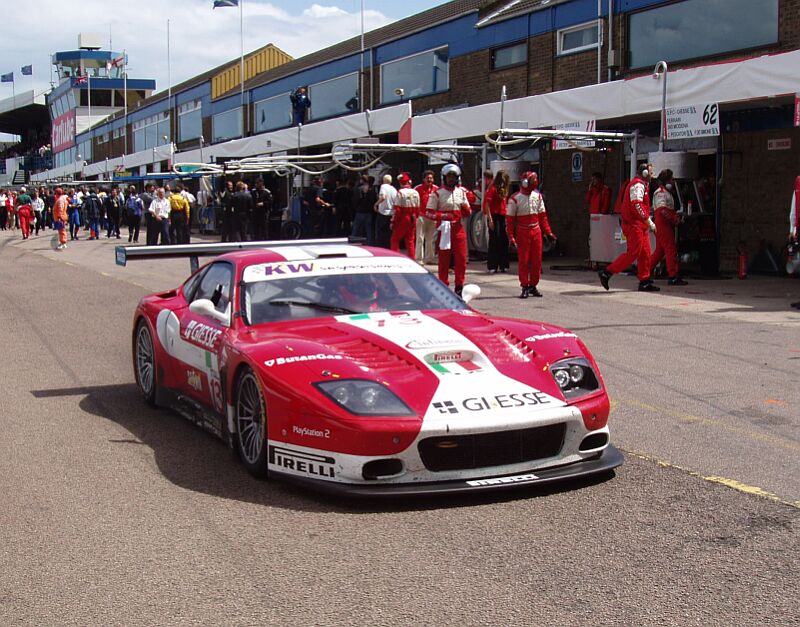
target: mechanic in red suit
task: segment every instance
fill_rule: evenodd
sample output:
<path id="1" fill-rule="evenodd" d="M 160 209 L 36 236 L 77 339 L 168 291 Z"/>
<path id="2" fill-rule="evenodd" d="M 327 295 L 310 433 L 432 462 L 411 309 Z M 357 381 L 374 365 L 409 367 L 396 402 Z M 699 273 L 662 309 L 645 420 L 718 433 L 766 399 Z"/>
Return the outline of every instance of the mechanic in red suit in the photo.
<path id="1" fill-rule="evenodd" d="M 673 186 L 673 172 L 669 169 L 664 169 L 657 177 L 659 185 L 653 196 L 654 219 L 656 227 L 656 247 L 651 257 L 650 264 L 650 271 L 651 277 L 655 267 L 663 257 L 666 263 L 669 285 L 688 285 L 679 275 L 678 258 L 675 237 L 675 229 L 680 221 L 680 217 L 675 210 L 672 192 Z"/>
<path id="2" fill-rule="evenodd" d="M 390 248 L 394 251 L 400 251 L 400 241 L 405 241 L 407 255 L 412 259 L 415 259 L 416 220 L 420 210 L 420 198 L 418 192 L 412 188 L 412 182 L 409 173 L 403 172 L 398 175 L 397 181 L 400 187 L 394 203 L 394 212 L 391 223 L 391 231 Z"/>
<path id="3" fill-rule="evenodd" d="M 510 243 L 517 246 L 519 265 L 518 272 L 521 289 L 520 298 L 537 297 L 542 296 L 537 287 L 541 275 L 542 261 L 542 235 L 552 239 L 556 239 L 549 224 L 542 194 L 537 190 L 539 183 L 537 173 L 528 171 L 522 175 L 520 191 L 513 195 L 507 203 L 507 218 L 506 227 Z"/>
<path id="4" fill-rule="evenodd" d="M 588 205 L 590 214 L 605 214 L 609 213 L 611 200 L 611 189 L 603 183 L 603 175 L 599 172 L 594 172 L 591 178 L 591 182 L 586 194 L 586 201 Z"/>
<path id="5" fill-rule="evenodd" d="M 446 285 L 450 285 L 448 279 L 451 257 L 454 256 L 455 283 L 455 293 L 460 296 L 464 285 L 467 261 L 467 247 L 466 232 L 460 219 L 470 216 L 471 210 L 466 190 L 458 184 L 462 172 L 456 164 L 446 164 L 441 171 L 443 185 L 429 196 L 425 214 L 428 219 L 435 221 L 439 235 L 438 277 Z"/>
<path id="6" fill-rule="evenodd" d="M 605 270 L 600 271 L 598 275 L 602 286 L 608 291 L 611 276 L 628 268 L 633 262 L 637 260 L 637 272 L 639 280 L 639 291 L 661 291 L 650 279 L 650 246 L 648 230 L 656 230 L 655 224 L 650 217 L 650 203 L 648 187 L 652 175 L 651 166 L 645 165 L 640 169 L 640 175 L 632 179 L 623 198 L 621 213 L 622 230 L 627 240 L 627 250 L 616 258 Z"/>

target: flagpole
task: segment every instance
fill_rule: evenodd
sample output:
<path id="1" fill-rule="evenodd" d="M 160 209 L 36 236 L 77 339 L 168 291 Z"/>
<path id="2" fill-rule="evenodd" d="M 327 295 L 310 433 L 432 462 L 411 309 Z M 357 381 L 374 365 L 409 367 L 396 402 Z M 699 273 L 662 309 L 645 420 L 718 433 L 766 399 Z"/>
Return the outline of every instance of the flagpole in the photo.
<path id="1" fill-rule="evenodd" d="M 239 0 L 240 26 L 240 88 L 242 115 L 243 137 L 247 136 L 247 120 L 245 104 L 244 91 L 245 74 L 244 71 L 244 54 L 243 31 L 243 8 L 244 0 Z"/>
<path id="2" fill-rule="evenodd" d="M 365 111 L 364 100 L 364 96 L 363 92 L 364 88 L 364 60 L 365 44 L 364 7 L 364 0 L 361 0 L 360 9 L 360 20 L 361 24 L 360 43 L 360 72 L 359 95 L 359 103 L 361 112 Z"/>
<path id="3" fill-rule="evenodd" d="M 91 128 L 92 124 L 91 117 L 91 74 L 87 68 L 87 82 L 88 98 L 87 96 L 88 102 L 88 128 Z"/>
<path id="4" fill-rule="evenodd" d="M 169 138 L 170 144 L 173 140 L 172 118 L 171 103 L 171 79 L 170 56 L 170 20 L 167 18 L 167 63 L 168 85 L 168 104 L 169 126 L 170 136 Z"/>
<path id="5" fill-rule="evenodd" d="M 124 107 L 124 153 L 127 154 L 128 150 L 128 143 L 127 120 L 128 115 L 127 94 L 127 81 L 128 77 L 127 62 L 127 57 L 126 50 L 123 50 L 123 61 L 124 83 L 123 91 Z"/>

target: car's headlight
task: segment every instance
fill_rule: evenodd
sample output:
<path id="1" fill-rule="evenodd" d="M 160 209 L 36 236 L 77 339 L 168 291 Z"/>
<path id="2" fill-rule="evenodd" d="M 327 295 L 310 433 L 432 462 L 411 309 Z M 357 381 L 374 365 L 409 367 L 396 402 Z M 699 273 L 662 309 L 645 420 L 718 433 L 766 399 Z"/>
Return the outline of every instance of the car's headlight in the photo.
<path id="1" fill-rule="evenodd" d="M 413 415 L 412 410 L 387 387 L 375 381 L 355 379 L 344 379 L 342 380 L 328 381 L 313 383 L 317 388 L 332 400 L 352 414 L 370 416 L 408 416 Z"/>
<path id="2" fill-rule="evenodd" d="M 574 357 L 566 359 L 553 364 L 550 369 L 555 380 L 567 400 L 572 400 L 599 390 L 600 386 L 598 378 L 587 360 L 583 358 Z"/>

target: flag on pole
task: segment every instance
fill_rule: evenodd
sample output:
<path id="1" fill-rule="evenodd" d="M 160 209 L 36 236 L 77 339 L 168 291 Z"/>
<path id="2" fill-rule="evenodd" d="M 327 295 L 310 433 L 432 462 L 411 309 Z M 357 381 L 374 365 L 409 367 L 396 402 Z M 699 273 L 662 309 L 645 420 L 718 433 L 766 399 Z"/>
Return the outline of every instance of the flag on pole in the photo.
<path id="1" fill-rule="evenodd" d="M 75 81 L 75 85 L 79 85 L 86 84 L 88 80 L 88 75 L 82 75 L 77 77 Z"/>
<path id="2" fill-rule="evenodd" d="M 31 76 L 33 72 L 32 71 L 32 65 L 21 66 L 21 73 L 23 76 L 28 75 L 26 76 Z"/>
<path id="3" fill-rule="evenodd" d="M 0 75 L 0 82 L 14 82 L 14 73 L 12 72 L 10 73 Z"/>
<path id="4" fill-rule="evenodd" d="M 116 58 L 115 58 L 111 61 L 111 65 L 114 67 L 121 67 L 125 65 L 126 63 L 126 55 L 123 54 Z"/>
<path id="5" fill-rule="evenodd" d="M 213 8 L 235 7 L 239 7 L 239 0 L 214 0 Z"/>

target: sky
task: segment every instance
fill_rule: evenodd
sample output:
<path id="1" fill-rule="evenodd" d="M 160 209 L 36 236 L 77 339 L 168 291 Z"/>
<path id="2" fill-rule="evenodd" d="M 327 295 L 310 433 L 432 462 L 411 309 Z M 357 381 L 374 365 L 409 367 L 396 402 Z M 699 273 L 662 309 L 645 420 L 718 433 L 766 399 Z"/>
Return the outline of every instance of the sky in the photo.
<path id="1" fill-rule="evenodd" d="M 16 93 L 48 89 L 51 81 L 50 56 L 53 52 L 76 49 L 80 31 L 101 34 L 106 48 L 110 37 L 112 50 L 127 52 L 130 78 L 155 78 L 157 92 L 167 88 L 167 20 L 170 20 L 170 81 L 173 85 L 240 56 L 239 8 L 212 9 L 214 0 L 142 0 L 110 2 L 106 0 L 32 0 L 13 2 L 6 0 L 3 4 L 3 21 L 6 26 L 0 39 L 0 74 L 14 72 Z M 242 0 L 245 54 L 270 42 L 296 58 L 360 34 L 361 0 L 320 0 L 313 2 L 302 0 Z M 371 30 L 444 3 L 443 0 L 364 0 L 365 31 Z M 0 100 L 12 97 L 11 83 L 0 83 Z M 33 76 L 21 76 L 20 67 L 33 64 Z M 0 141 L 9 139 L 0 133 Z"/>

